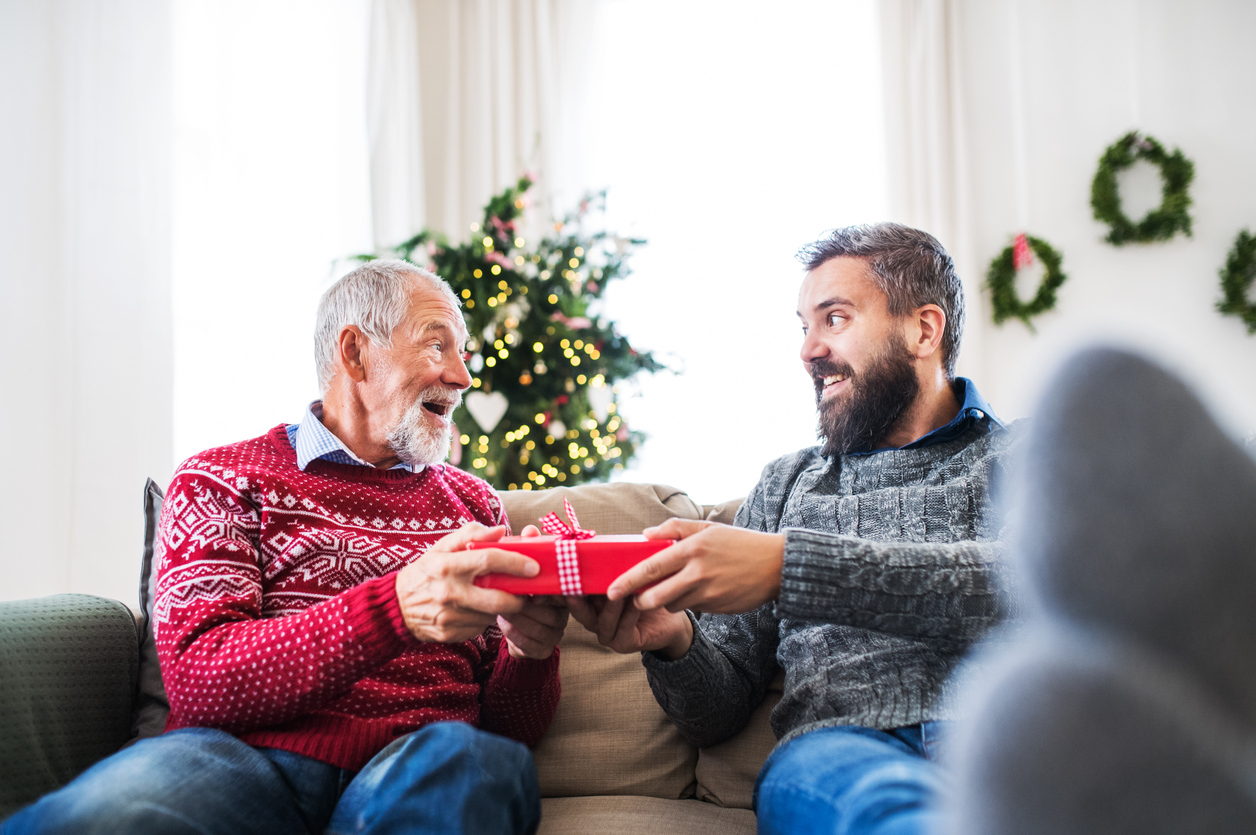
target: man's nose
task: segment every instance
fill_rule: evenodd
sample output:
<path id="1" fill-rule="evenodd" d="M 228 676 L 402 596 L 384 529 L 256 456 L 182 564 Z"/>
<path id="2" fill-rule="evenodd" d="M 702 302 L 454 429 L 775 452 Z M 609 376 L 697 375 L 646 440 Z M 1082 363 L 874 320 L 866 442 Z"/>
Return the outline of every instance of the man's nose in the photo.
<path id="1" fill-rule="evenodd" d="M 813 329 L 805 335 L 803 343 L 800 350 L 800 357 L 804 363 L 810 363 L 827 356 L 829 352 L 827 348 Z"/>
<path id="2" fill-rule="evenodd" d="M 445 372 L 442 376 L 442 382 L 446 385 L 460 389 L 468 389 L 471 385 L 472 379 L 464 361 L 460 355 L 455 355 L 452 362 L 446 364 Z"/>

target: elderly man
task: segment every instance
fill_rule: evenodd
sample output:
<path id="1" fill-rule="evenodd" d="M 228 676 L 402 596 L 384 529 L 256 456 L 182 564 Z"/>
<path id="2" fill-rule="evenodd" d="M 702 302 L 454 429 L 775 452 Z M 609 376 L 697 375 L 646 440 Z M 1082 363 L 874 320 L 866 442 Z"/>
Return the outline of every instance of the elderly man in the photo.
<path id="1" fill-rule="evenodd" d="M 667 714 L 698 746 L 711 746 L 742 728 L 779 669 L 784 671 L 784 693 L 771 718 L 780 741 L 760 774 L 754 798 L 761 833 L 917 833 L 930 827 L 941 779 L 934 761 L 939 722 L 954 717 L 949 678 L 967 648 L 1004 615 L 1001 528 L 991 490 L 1015 434 L 1004 427 L 968 380 L 953 376 L 964 322 L 963 294 L 951 258 L 932 236 L 897 224 L 839 229 L 799 253 L 807 268 L 797 308 L 804 336 L 801 357 L 815 384 L 822 444 L 771 462 L 739 511 L 735 527 L 675 520 L 648 532 L 647 536 L 682 540 L 621 576 L 602 600 L 572 600 L 574 614 L 606 644 L 622 652 L 642 651 L 651 686 Z M 684 609 L 707 612 L 699 620 Z"/>
<path id="2" fill-rule="evenodd" d="M 467 542 L 501 538 L 508 520 L 487 483 L 447 465 L 452 412 L 471 381 L 462 358 L 467 335 L 457 299 L 443 280 L 402 261 L 373 261 L 344 277 L 325 293 L 319 308 L 315 342 L 321 397 L 296 425 L 279 425 L 259 438 L 201 453 L 180 466 L 168 490 L 158 536 L 155 634 L 171 708 L 165 734 L 125 749 L 9 820 L 3 832 L 303 833 L 308 832 L 531 832 L 539 822 L 539 793 L 530 752 L 551 721 L 559 696 L 557 644 L 567 617 L 561 602 L 530 600 L 472 585 L 479 573 L 536 574 L 535 561 L 498 549 L 465 551 Z"/>

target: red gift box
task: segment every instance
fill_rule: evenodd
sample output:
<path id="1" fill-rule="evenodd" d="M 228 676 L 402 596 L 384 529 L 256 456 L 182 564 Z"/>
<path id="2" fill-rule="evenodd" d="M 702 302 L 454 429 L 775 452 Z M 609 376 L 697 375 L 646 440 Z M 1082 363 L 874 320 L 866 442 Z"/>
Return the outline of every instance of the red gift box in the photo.
<path id="1" fill-rule="evenodd" d="M 525 537 L 506 537 L 501 540 L 469 543 L 468 549 L 501 548 L 523 554 L 538 562 L 541 571 L 535 577 L 525 578 L 499 573 L 481 575 L 474 580 L 476 585 L 522 595 L 580 595 L 605 594 L 611 583 L 626 571 L 651 555 L 672 545 L 675 540 L 648 540 L 641 536 L 597 536 L 595 531 L 582 529 L 570 504 L 564 498 L 564 506 L 569 522 L 565 522 L 552 512 L 540 520 L 547 536 Z"/>
<path id="2" fill-rule="evenodd" d="M 675 540 L 648 540 L 641 536 L 617 535 L 613 536 L 597 536 L 575 542 L 580 594 L 605 594 L 610 584 L 627 570 L 653 554 L 673 544 Z M 520 553 L 537 561 L 540 566 L 540 573 L 531 579 L 498 573 L 481 575 L 474 580 L 477 586 L 504 590 L 518 595 L 557 595 L 567 593 L 560 583 L 559 564 L 556 546 L 558 539 L 553 536 L 524 537 L 510 536 L 495 542 L 477 542 L 469 544 L 467 548 L 500 548 Z"/>

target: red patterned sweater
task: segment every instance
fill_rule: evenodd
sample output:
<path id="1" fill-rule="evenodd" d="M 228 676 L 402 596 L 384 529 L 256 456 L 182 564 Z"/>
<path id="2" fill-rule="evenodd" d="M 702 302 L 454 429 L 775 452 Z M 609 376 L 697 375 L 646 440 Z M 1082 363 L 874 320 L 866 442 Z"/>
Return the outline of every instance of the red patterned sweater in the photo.
<path id="1" fill-rule="evenodd" d="M 485 482 L 450 466 L 436 465 L 414 473 L 316 461 L 301 472 L 283 424 L 259 438 L 203 452 L 179 466 L 163 504 L 156 555 L 155 638 L 171 709 L 166 730 L 192 726 L 224 728 L 249 744 L 291 751 L 355 771 L 392 740 L 434 721 L 461 720 L 534 746 L 549 725 L 559 698 L 558 651 L 545 661 L 511 659 L 501 632 L 494 627 L 472 641 L 453 644 L 420 643 L 407 632 L 395 593 L 395 571 L 419 557 L 440 538 L 470 520 L 490 525 L 507 523 L 499 499 Z"/>

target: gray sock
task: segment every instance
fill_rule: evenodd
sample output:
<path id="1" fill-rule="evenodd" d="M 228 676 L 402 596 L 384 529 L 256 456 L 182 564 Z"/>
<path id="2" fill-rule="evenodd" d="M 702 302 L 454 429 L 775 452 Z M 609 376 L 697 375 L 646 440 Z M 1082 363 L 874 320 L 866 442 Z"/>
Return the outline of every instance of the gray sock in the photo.
<path id="1" fill-rule="evenodd" d="M 966 707 L 970 719 L 956 741 L 957 788 L 953 818 L 956 834 L 1256 832 L 1256 493 L 1256 462 L 1229 440 L 1183 383 L 1152 364 L 1116 350 L 1091 350 L 1076 356 L 1048 386 L 1017 473 L 1015 560 L 1029 600 L 1027 623 L 1011 643 L 993 653 L 990 675 Z"/>

